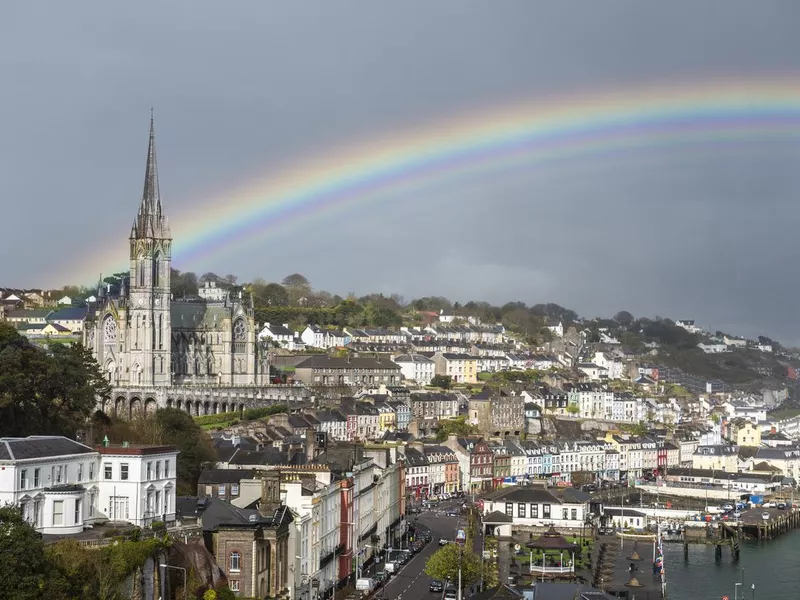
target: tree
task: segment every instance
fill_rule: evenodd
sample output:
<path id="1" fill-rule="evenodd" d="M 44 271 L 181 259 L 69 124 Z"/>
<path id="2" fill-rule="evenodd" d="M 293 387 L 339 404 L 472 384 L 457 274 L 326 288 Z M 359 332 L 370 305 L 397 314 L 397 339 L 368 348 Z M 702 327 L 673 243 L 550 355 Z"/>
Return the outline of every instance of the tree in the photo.
<path id="1" fill-rule="evenodd" d="M 310 287 L 310 283 L 308 279 L 303 275 L 298 273 L 294 273 L 285 277 L 281 282 L 283 286 L 288 287 Z"/>
<path id="2" fill-rule="evenodd" d="M 190 296 L 194 296 L 198 294 L 198 280 L 197 275 L 193 272 L 181 272 L 175 269 L 171 269 L 170 287 L 174 297 L 179 298 Z"/>
<path id="3" fill-rule="evenodd" d="M 178 495 L 188 495 L 196 492 L 199 475 L 205 468 L 210 468 L 217 457 L 209 435 L 184 411 L 172 408 L 157 409 L 155 415 L 142 416 L 132 421 L 119 420 L 112 417 L 110 426 L 96 428 L 96 438 L 101 439 L 106 435 L 112 440 L 126 440 L 130 442 L 159 445 L 163 444 L 176 446 L 180 452 L 177 459 L 176 472 L 178 488 Z"/>
<path id="4" fill-rule="evenodd" d="M 580 411 L 580 410 L 577 404 L 569 404 L 566 409 L 566 412 L 572 415 L 577 415 Z"/>
<path id="5" fill-rule="evenodd" d="M 106 398 L 110 395 L 109 386 L 89 352 L 79 344 L 71 346 L 55 344 L 46 350 L 32 345 L 11 326 L 0 322 L 0 435 L 25 436 L 34 434 L 75 436 L 76 432 L 92 414 L 96 407 L 97 397 Z"/>
<path id="6" fill-rule="evenodd" d="M 634 320 L 634 316 L 630 312 L 626 311 L 620 311 L 615 315 L 613 319 L 621 326 L 626 327 L 630 325 Z"/>
<path id="7" fill-rule="evenodd" d="M 34 600 L 48 596 L 44 591 L 50 570 L 41 536 L 31 525 L 24 520 L 18 508 L 13 506 L 2 506 L 0 510 L 0 578 L 2 582 L 2 597 L 11 600 Z"/>
<path id="8" fill-rule="evenodd" d="M 439 441 L 443 441 L 447 439 L 449 435 L 456 435 L 460 437 L 466 436 L 476 432 L 476 428 L 465 421 L 465 417 L 460 416 L 453 419 L 445 419 L 439 420 L 437 434 L 436 436 Z"/>
<path id="9" fill-rule="evenodd" d="M 470 587 L 480 580 L 482 564 L 481 558 L 471 550 L 458 544 L 451 543 L 437 550 L 428 560 L 425 567 L 425 573 L 430 577 L 444 581 L 448 580 L 456 586 L 459 575 L 459 565 L 461 569 L 461 579 L 462 589 Z"/>
<path id="10" fill-rule="evenodd" d="M 452 384 L 452 377 L 445 375 L 434 375 L 431 380 L 430 384 L 435 387 L 438 387 L 442 389 L 449 389 Z"/>
<path id="11" fill-rule="evenodd" d="M 255 294 L 263 304 L 270 306 L 287 306 L 289 303 L 289 295 L 286 289 L 282 285 L 275 283 L 269 283 L 263 287 L 260 291 L 255 292 Z"/>

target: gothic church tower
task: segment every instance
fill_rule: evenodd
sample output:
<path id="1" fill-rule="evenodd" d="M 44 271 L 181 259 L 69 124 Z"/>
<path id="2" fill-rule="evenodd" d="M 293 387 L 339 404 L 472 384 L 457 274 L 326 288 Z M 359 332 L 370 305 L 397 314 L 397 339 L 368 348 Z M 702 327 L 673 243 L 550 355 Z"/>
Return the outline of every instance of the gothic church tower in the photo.
<path id="1" fill-rule="evenodd" d="M 143 195 L 130 235 L 130 283 L 128 295 L 127 345 L 129 352 L 130 383 L 134 385 L 153 386 L 171 386 L 171 340 L 170 301 L 171 235 L 168 220 L 163 214 L 159 188 L 156 155 L 153 117 L 151 112 L 149 140 Z"/>

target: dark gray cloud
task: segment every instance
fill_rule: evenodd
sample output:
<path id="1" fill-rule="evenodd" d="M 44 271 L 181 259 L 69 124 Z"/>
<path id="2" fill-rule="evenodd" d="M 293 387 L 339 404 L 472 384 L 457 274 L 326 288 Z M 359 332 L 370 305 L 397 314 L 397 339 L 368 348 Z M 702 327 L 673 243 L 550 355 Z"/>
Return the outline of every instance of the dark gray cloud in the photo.
<path id="1" fill-rule="evenodd" d="M 182 215 L 257 176 L 267 176 L 319 154 L 456 114 L 562 94 L 729 77 L 747 78 L 798 71 L 800 4 L 783 2 L 685 2 L 538 3 L 521 0 L 500 3 L 426 2 L 217 2 L 207 1 L 112 3 L 97 1 L 76 3 L 10 3 L 0 14 L 0 112 L 5 118 L 0 144 L 0 236 L 7 251 L 0 267 L 0 285 L 60 285 L 91 253 L 106 252 L 119 240 L 109 264 L 125 258 L 126 236 L 140 195 L 148 107 L 156 105 L 162 191 L 169 214 Z M 751 335 L 765 333 L 792 342 L 800 339 L 794 308 L 798 287 L 794 274 L 800 144 L 782 141 L 658 149 L 582 159 L 486 175 L 461 184 L 439 185 L 313 219 L 298 219 L 271 228 L 261 239 L 204 257 L 202 264 L 176 262 L 177 268 L 234 272 L 245 278 L 277 279 L 294 270 L 306 273 L 315 285 L 341 293 L 377 290 L 412 295 L 442 294 L 461 299 L 556 301 L 589 316 L 625 309 L 640 314 L 693 318 L 710 327 L 725 327 Z"/>

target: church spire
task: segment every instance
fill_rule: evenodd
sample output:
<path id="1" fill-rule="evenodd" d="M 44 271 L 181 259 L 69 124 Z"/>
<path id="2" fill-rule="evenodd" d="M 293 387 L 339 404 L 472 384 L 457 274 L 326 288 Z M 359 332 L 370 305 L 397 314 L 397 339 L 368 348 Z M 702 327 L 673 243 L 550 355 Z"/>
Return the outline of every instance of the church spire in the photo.
<path id="1" fill-rule="evenodd" d="M 137 217 L 132 228 L 131 237 L 143 236 L 148 237 L 170 237 L 164 229 L 166 225 L 162 212 L 162 206 L 159 187 L 155 141 L 153 108 L 151 108 L 149 137 L 144 184 L 142 196 Z"/>
<path id="2" fill-rule="evenodd" d="M 155 144 L 154 121 L 153 109 L 151 107 L 151 112 L 149 138 L 144 185 L 143 193 L 140 208 L 140 213 L 152 218 L 157 218 L 161 216 L 161 204 L 158 179 L 157 165 Z"/>

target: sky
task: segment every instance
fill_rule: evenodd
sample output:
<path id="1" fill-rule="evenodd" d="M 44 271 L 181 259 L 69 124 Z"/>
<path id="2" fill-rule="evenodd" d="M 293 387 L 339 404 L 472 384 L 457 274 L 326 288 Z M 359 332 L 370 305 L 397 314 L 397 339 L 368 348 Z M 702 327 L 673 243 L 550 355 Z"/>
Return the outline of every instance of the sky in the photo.
<path id="1" fill-rule="evenodd" d="M 0 287 L 52 287 L 96 282 L 93 266 L 125 264 L 130 227 L 141 197 L 150 107 L 155 107 L 161 195 L 174 232 L 188 229 L 193 219 L 236 209 L 234 192 L 253 181 L 268 181 L 323 156 L 332 160 L 363 144 L 389 144 L 411 130 L 433 131 L 459 114 L 502 113 L 503 107 L 570 97 L 704 83 L 724 79 L 745 82 L 766 76 L 800 82 L 800 3 L 783 1 L 574 2 L 407 0 L 402 2 L 252 1 L 25 2 L 11 0 L 0 9 L 0 114 L 5 115 L 0 143 L 0 237 L 6 250 L 0 264 Z M 207 252 L 183 252 L 176 234 L 174 268 L 277 281 L 294 271 L 306 275 L 314 287 L 341 294 L 398 293 L 407 298 L 439 294 L 460 301 L 559 303 L 589 318 L 628 310 L 635 315 L 693 319 L 705 327 L 800 344 L 796 239 L 800 190 L 800 137 L 781 135 L 726 143 L 643 147 L 639 151 L 582 155 L 544 165 L 524 164 L 363 200 L 337 211 L 302 211 L 268 223 L 246 239 L 235 231 Z"/>

